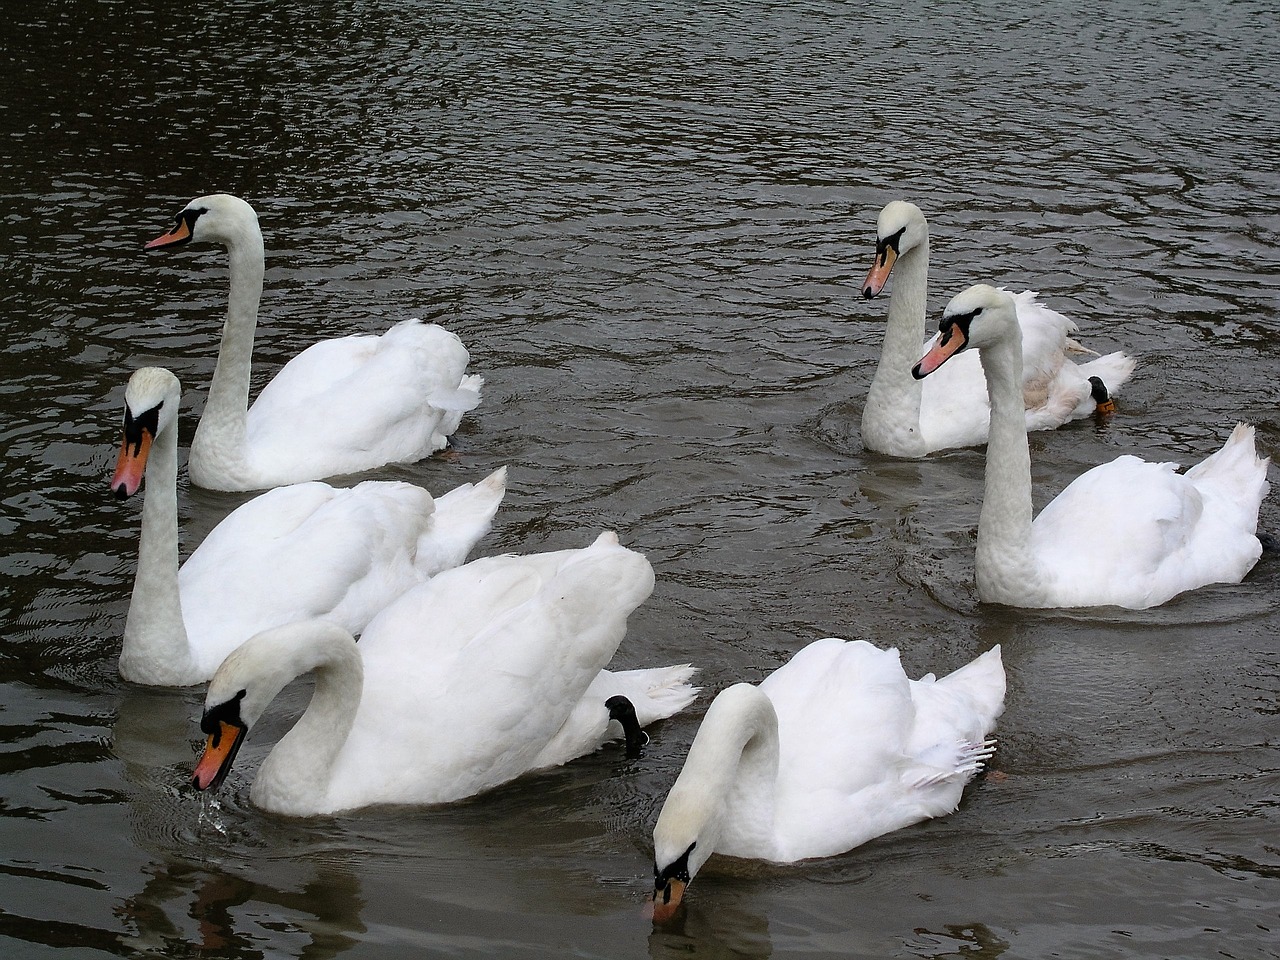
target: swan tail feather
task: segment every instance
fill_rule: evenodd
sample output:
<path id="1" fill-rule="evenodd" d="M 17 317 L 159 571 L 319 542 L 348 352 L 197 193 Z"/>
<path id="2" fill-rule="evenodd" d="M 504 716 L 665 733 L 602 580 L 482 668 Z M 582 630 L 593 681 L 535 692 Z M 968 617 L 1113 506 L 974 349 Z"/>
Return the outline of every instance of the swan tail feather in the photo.
<path id="1" fill-rule="evenodd" d="M 1186 476 L 1190 479 L 1197 479 L 1215 475 L 1239 474 L 1249 476 L 1260 474 L 1264 477 L 1269 458 L 1258 458 L 1255 445 L 1255 427 L 1239 421 L 1221 448 L 1187 471 Z"/>
<path id="2" fill-rule="evenodd" d="M 987 738 L 979 742 L 962 741 L 948 745 L 939 745 L 922 758 L 919 765 L 913 768 L 916 775 L 908 784 L 913 789 L 922 789 L 954 781 L 959 779 L 966 783 L 982 771 L 997 749 L 997 739 Z"/>
<path id="3" fill-rule="evenodd" d="M 430 405 L 441 411 L 460 414 L 471 410 L 478 406 L 481 400 L 481 391 L 484 381 L 482 376 L 473 374 L 463 377 L 456 388 L 438 387 L 431 391 L 428 397 Z"/>
<path id="4" fill-rule="evenodd" d="M 1185 475 L 1203 492 L 1220 492 L 1226 502 L 1237 504 L 1249 521 L 1250 534 L 1256 531 L 1258 509 L 1271 488 L 1266 478 L 1270 459 L 1258 456 L 1255 446 L 1255 427 L 1242 422 L 1236 425 L 1230 436 L 1220 449 L 1188 470 Z"/>
<path id="5" fill-rule="evenodd" d="M 420 573 L 429 576 L 439 571 L 461 565 L 479 540 L 487 534 L 506 492 L 507 468 L 503 465 L 479 482 L 463 484 L 435 499 L 435 509 L 428 526 L 417 542 L 414 564 Z"/>
<path id="6" fill-rule="evenodd" d="M 1006 678 L 1002 660 L 1001 646 L 997 644 L 989 650 L 941 679 L 938 683 L 939 687 L 964 693 L 972 703 L 975 711 L 989 724 L 993 724 L 1003 711 L 1006 688 Z"/>

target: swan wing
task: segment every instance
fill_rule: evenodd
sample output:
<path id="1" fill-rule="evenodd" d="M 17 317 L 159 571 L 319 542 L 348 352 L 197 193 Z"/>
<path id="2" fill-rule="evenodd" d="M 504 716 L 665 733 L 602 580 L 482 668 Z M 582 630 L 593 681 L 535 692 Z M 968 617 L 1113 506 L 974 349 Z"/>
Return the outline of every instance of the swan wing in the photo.
<path id="1" fill-rule="evenodd" d="M 414 563 L 422 579 L 462 564 L 477 542 L 487 534 L 506 492 L 507 468 L 502 466 L 478 483 L 462 484 L 435 499 L 435 508 L 417 540 Z"/>
<path id="2" fill-rule="evenodd" d="M 182 604 L 192 650 L 210 675 L 225 656 L 253 633 L 297 619 L 328 618 L 357 633 L 379 609 L 421 579 L 414 562 L 419 538 L 427 533 L 435 506 L 429 492 L 412 484 L 370 480 L 350 489 L 339 489 L 317 481 L 277 488 L 248 501 L 223 520 L 192 554 L 178 573 Z"/>
<path id="3" fill-rule="evenodd" d="M 775 828 L 778 854 L 785 860 L 824 856 L 846 851 L 872 838 L 954 808 L 962 790 L 990 749 L 984 742 L 1003 706 L 1004 676 L 998 648 L 941 680 L 908 681 L 896 649 L 881 650 L 866 642 L 825 639 L 810 645 L 759 685 L 774 703 L 779 722 L 779 765 Z"/>
<path id="4" fill-rule="evenodd" d="M 374 802 L 444 802 L 480 792 L 531 770 L 612 655 L 625 634 L 627 617 L 653 590 L 653 570 L 643 556 L 619 546 L 615 537 L 608 533 L 587 549 L 522 557 L 497 557 L 466 564 L 410 591 L 371 623 L 360 642 L 365 663 L 365 693 L 354 727 L 335 764 L 332 789 L 343 807 Z"/>
<path id="5" fill-rule="evenodd" d="M 257 470 L 273 477 L 276 472 L 305 470 L 324 475 L 355 472 L 388 463 L 413 461 L 443 447 L 465 411 L 479 404 L 481 379 L 464 374 L 470 357 L 459 338 L 437 326 L 412 320 L 398 323 L 381 336 L 354 336 L 318 343 L 291 360 L 263 390 L 248 412 L 246 435 L 250 458 Z"/>
<path id="6" fill-rule="evenodd" d="M 1030 544 L 1039 565 L 1052 577 L 1056 596 L 1064 603 L 1086 604 L 1109 602 L 1100 598 L 1113 594 L 1143 596 L 1166 558 L 1184 547 L 1187 533 L 1195 528 L 1204 506 L 1197 490 L 1176 473 L 1176 463 L 1151 463 L 1127 454 L 1081 474 L 1042 510 L 1033 523 Z"/>
<path id="7" fill-rule="evenodd" d="M 914 708 L 897 649 L 881 650 L 865 642 L 829 638 L 809 644 L 759 685 L 774 705 L 778 717 L 779 757 L 774 818 L 775 856 L 787 860 L 829 855 L 853 848 L 876 834 L 864 831 L 887 800 L 887 786 L 894 781 L 913 721 Z"/>
<path id="8" fill-rule="evenodd" d="M 1078 605 L 1112 603 L 1138 609 L 1161 604 L 1179 593 L 1212 582 L 1238 582 L 1252 567 L 1262 550 L 1255 534 L 1258 510 L 1269 488 L 1265 479 L 1268 462 L 1255 456 L 1252 428 L 1240 424 L 1222 449 L 1183 475 L 1173 463 L 1154 464 L 1127 455 L 1083 473 L 1043 510 L 1032 525 L 1032 547 L 1040 564 L 1053 575 L 1060 602 Z"/>
<path id="9" fill-rule="evenodd" d="M 958 804 L 964 785 L 973 778 L 994 751 L 994 741 L 989 738 L 1004 707 L 1006 681 L 1000 649 L 998 645 L 947 676 L 937 679 L 931 674 L 910 683 L 915 719 L 907 748 L 910 763 L 903 771 L 903 785 L 912 797 L 912 804 L 932 817 L 949 813 Z"/>

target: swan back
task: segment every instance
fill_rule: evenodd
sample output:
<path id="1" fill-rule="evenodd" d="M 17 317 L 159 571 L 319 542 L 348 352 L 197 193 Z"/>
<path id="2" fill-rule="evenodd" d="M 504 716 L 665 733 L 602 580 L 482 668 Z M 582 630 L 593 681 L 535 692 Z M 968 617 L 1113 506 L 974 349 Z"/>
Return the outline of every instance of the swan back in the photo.
<path id="1" fill-rule="evenodd" d="M 1211 583 L 1238 582 L 1252 569 L 1263 551 L 1255 532 L 1260 504 L 1270 490 L 1266 477 L 1269 461 L 1256 455 L 1253 426 L 1238 423 L 1222 448 L 1181 475 L 1175 463 L 1151 463 L 1127 454 L 1081 474 L 1044 508 L 1032 524 L 1030 542 L 1039 566 L 1053 574 L 1052 589 L 1041 605 L 1078 606 L 1110 603 L 1138 610 L 1159 605 L 1188 590 Z"/>

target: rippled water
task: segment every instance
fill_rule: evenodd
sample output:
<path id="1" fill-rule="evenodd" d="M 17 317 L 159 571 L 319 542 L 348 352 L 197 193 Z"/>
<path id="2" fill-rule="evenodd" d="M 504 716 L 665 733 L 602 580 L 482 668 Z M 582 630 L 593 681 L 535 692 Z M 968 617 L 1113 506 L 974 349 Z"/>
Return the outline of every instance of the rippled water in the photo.
<path id="1" fill-rule="evenodd" d="M 1090 347 L 1134 350 L 1141 363 L 1110 423 L 1081 422 L 1031 441 L 1038 503 L 1088 466 L 1126 451 L 1191 463 L 1216 447 L 1237 418 L 1257 422 L 1261 449 L 1279 451 L 1280 39 L 1269 3 L 704 3 L 224 3 L 213 8 L 65 0 L 6 9 L 0 133 L 3 500 L 0 690 L 0 953 L 7 957 L 549 956 L 1280 957 L 1279 559 L 1268 554 L 1243 585 L 1210 588 L 1153 611 L 1018 612 L 979 606 L 972 583 L 981 449 L 909 464 L 863 453 L 856 428 L 887 305 L 858 298 L 882 203 L 910 197 L 931 216 L 932 310 L 978 279 L 1034 288 L 1080 322 Z M 681 922 L 656 932 L 642 917 L 653 821 L 708 701 L 660 728 L 639 762 L 610 750 L 457 806 L 297 822 L 263 815 L 247 805 L 247 774 L 302 707 L 306 693 L 291 691 L 214 807 L 187 793 L 201 694 L 125 685 L 115 665 L 133 571 L 139 505 L 106 496 L 125 379 L 137 365 L 163 363 L 181 376 L 192 413 L 202 405 L 225 301 L 225 259 L 214 249 L 148 258 L 140 250 L 189 198 L 219 189 L 241 194 L 259 209 L 269 253 L 255 383 L 313 340 L 426 316 L 460 333 L 487 382 L 485 399 L 455 439 L 454 455 L 382 472 L 442 491 L 508 463 L 511 492 L 481 553 L 580 546 L 606 525 L 652 559 L 659 581 L 620 651 L 625 666 L 692 659 L 709 694 L 739 679 L 757 680 L 809 640 L 832 633 L 899 645 L 911 673 L 951 669 L 999 641 L 1011 681 L 995 774 L 973 785 L 959 811 L 832 859 L 784 868 L 724 862 L 700 874 Z M 179 501 L 189 550 L 240 498 L 186 488 Z M 1263 506 L 1263 528 L 1280 528 L 1276 496 Z"/>

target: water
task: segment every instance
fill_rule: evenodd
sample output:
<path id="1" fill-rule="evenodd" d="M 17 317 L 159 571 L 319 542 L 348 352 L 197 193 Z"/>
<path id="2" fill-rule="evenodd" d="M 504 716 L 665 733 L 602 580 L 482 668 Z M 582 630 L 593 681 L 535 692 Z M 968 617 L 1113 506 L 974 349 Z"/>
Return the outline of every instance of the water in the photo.
<path id="1" fill-rule="evenodd" d="M 887 305 L 859 300 L 880 205 L 899 196 L 920 202 L 933 226 L 931 310 L 978 279 L 1034 288 L 1080 322 L 1090 347 L 1136 351 L 1141 363 L 1110 423 L 1081 422 L 1031 441 L 1038 506 L 1088 466 L 1127 451 L 1190 463 L 1215 449 L 1237 418 L 1256 422 L 1263 451 L 1280 450 L 1276 253 L 1280 243 L 1280 43 L 1268 3 L 936 3 L 664 4 L 231 2 L 210 8 L 66 0 L 6 9 L 0 131 L 3 498 L 3 645 L 0 649 L 0 955 L 20 958 L 437 956 L 1280 957 L 1280 766 L 1274 748 L 1280 686 L 1279 561 L 1268 555 L 1242 585 L 1210 588 L 1154 611 L 1016 612 L 979 606 L 972 584 L 981 449 L 909 464 L 863 453 L 856 428 Z M 139 504 L 107 497 L 125 379 L 140 364 L 168 365 L 185 384 L 184 451 L 213 365 L 227 276 L 218 250 L 145 257 L 141 249 L 193 195 L 233 191 L 257 206 L 269 250 L 255 384 L 310 342 L 420 315 L 457 331 L 487 381 L 485 401 L 455 438 L 454 455 L 378 472 L 444 490 L 509 464 L 510 493 L 481 554 L 581 546 L 605 525 L 652 559 L 659 581 L 619 653 L 623 666 L 693 660 L 707 692 L 689 714 L 660 726 L 639 762 L 613 749 L 456 806 L 294 822 L 249 807 L 246 777 L 306 701 L 293 690 L 254 738 L 215 807 L 187 792 L 202 693 L 132 688 L 115 667 L 133 570 Z M 650 829 L 712 691 L 766 674 L 807 641 L 832 634 L 900 645 L 911 673 L 951 669 L 999 641 L 1011 681 L 993 774 L 972 786 L 958 812 L 829 860 L 782 868 L 725 862 L 700 874 L 681 922 L 656 932 L 641 916 L 651 870 Z M 187 488 L 179 497 L 187 550 L 243 498 Z M 1263 506 L 1262 527 L 1280 528 L 1275 496 Z"/>

